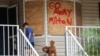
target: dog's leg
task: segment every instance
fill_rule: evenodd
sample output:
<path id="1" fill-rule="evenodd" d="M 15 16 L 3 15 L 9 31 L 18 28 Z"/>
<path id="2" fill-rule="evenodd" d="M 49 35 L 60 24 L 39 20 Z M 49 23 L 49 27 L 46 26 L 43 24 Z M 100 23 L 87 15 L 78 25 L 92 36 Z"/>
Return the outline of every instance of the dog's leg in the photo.
<path id="1" fill-rule="evenodd" d="M 55 51 L 54 56 L 56 56 L 56 52 Z"/>
<path id="2" fill-rule="evenodd" d="M 48 56 L 52 56 L 52 53 L 50 52 L 49 51 Z"/>

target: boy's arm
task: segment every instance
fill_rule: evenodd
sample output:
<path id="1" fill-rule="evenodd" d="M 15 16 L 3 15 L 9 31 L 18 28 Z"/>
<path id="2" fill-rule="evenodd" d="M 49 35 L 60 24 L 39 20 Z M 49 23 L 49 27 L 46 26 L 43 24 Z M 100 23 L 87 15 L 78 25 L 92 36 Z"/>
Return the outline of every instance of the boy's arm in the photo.
<path id="1" fill-rule="evenodd" d="M 28 37 L 30 40 L 31 34 L 30 32 Z M 33 33 L 33 36 L 35 36 L 35 33 Z"/>
<path id="2" fill-rule="evenodd" d="M 28 39 L 30 39 L 31 35 L 31 33 L 29 33 Z"/>
<path id="3" fill-rule="evenodd" d="M 33 36 L 35 36 L 35 33 L 33 33 Z"/>

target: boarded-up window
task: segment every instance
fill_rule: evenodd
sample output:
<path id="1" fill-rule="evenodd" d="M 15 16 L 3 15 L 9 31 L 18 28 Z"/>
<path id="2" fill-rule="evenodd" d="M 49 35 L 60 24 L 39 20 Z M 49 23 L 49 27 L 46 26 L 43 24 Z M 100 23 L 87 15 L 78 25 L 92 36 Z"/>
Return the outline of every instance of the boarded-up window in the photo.
<path id="1" fill-rule="evenodd" d="M 69 1 L 70 2 L 66 1 L 47 1 L 47 12 L 48 16 L 47 14 L 48 19 L 47 17 L 48 21 L 48 35 L 64 35 L 65 30 L 65 26 L 73 26 L 75 22 L 74 20 L 73 13 L 74 15 L 73 11 L 74 12 L 73 2 Z M 25 9 L 26 19 L 26 23 L 27 21 L 34 30 L 37 36 L 38 35 L 43 35 L 44 33 L 44 20 L 45 22 L 44 17 L 44 1 L 27 1 L 25 4 Z M 81 11 L 80 7 L 81 9 L 80 3 L 77 3 L 76 6 L 77 7 L 76 12 L 76 25 L 81 25 L 82 21 L 81 20 Z"/>
<path id="2" fill-rule="evenodd" d="M 26 19 L 25 18 L 26 22 L 28 22 L 31 28 L 32 27 L 34 30 L 36 35 L 40 35 L 44 34 L 44 2 L 42 1 L 27 1 L 25 4 L 25 11 L 26 17 L 25 15 Z"/>
<path id="3" fill-rule="evenodd" d="M 74 24 L 73 17 L 73 3 L 71 2 L 64 2 L 66 1 L 63 2 L 59 1 L 61 2 L 55 1 L 49 1 L 48 4 L 48 33 L 51 35 L 64 35 L 65 30 L 65 26 L 72 26 Z"/>

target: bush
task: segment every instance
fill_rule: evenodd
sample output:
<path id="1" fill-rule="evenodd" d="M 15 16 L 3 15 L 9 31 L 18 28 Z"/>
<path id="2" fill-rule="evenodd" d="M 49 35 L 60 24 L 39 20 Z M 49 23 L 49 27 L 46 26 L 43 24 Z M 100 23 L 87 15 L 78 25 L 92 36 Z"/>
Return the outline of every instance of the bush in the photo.
<path id="1" fill-rule="evenodd" d="M 100 30 L 98 29 L 87 29 L 89 30 L 85 29 L 83 30 L 82 31 L 82 37 L 86 39 L 85 44 L 86 45 L 82 45 L 85 47 L 83 47 L 88 54 L 90 56 L 94 55 L 95 56 L 100 56 Z"/>

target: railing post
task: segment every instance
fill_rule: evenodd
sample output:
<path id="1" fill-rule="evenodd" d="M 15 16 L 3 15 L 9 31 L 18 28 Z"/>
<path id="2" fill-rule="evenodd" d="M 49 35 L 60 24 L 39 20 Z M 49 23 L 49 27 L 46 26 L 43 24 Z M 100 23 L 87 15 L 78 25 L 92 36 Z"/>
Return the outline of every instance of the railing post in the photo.
<path id="1" fill-rule="evenodd" d="M 88 54 L 85 51 L 79 42 L 77 40 L 73 34 L 70 30 L 67 31 L 69 32 L 73 39 L 74 39 L 74 41 L 75 41 L 84 53 L 85 55 L 88 56 Z M 68 42 L 68 39 L 67 39 L 67 42 Z M 67 49 L 68 49 L 68 48 Z M 68 50 L 67 50 L 68 51 Z M 68 55 L 68 54 L 67 55 Z"/>
<path id="2" fill-rule="evenodd" d="M 22 35 L 27 43 L 28 46 L 29 44 L 28 48 L 31 48 L 36 55 L 36 56 L 40 56 L 39 55 L 32 45 L 31 44 L 24 33 L 23 33 L 21 29 L 19 29 L 20 34 Z M 22 49 L 21 48 L 21 50 L 22 50 Z"/>
<path id="3" fill-rule="evenodd" d="M 66 28 L 65 32 L 66 30 L 65 35 L 65 56 L 68 56 L 68 36 L 67 38 L 68 34 L 68 31 L 67 33 L 68 27 L 66 27 Z"/>
<path id="4" fill-rule="evenodd" d="M 65 56 L 67 56 L 67 49 L 66 38 L 66 31 L 65 33 Z"/>
<path id="5" fill-rule="evenodd" d="M 3 26 L 3 55 L 5 56 L 5 26 Z"/>
<path id="6" fill-rule="evenodd" d="M 20 53 L 19 50 L 19 26 L 17 26 L 17 56 L 21 55 L 18 53 Z"/>

